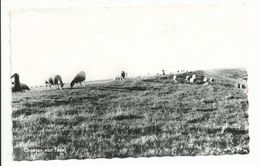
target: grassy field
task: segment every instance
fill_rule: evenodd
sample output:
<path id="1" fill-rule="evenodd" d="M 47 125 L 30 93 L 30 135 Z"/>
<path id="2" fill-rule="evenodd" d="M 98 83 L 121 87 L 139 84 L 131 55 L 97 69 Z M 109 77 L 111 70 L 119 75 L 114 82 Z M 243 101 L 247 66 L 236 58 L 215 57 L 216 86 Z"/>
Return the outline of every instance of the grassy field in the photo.
<path id="1" fill-rule="evenodd" d="M 105 83 L 89 84 L 84 87 L 79 87 L 72 89 L 66 88 L 62 90 L 37 90 L 13 93 L 12 109 L 13 133 L 13 160 L 36 160 L 101 158 L 128 157 L 173 156 L 214 155 L 233 154 L 249 154 L 248 111 L 248 100 L 246 91 L 235 87 L 235 82 L 247 73 L 243 69 L 224 70 L 196 71 L 198 75 L 213 76 L 217 81 L 209 85 L 178 83 L 173 83 L 171 74 L 164 77 L 153 77 L 145 79 L 128 79 L 121 81 L 113 81 Z"/>

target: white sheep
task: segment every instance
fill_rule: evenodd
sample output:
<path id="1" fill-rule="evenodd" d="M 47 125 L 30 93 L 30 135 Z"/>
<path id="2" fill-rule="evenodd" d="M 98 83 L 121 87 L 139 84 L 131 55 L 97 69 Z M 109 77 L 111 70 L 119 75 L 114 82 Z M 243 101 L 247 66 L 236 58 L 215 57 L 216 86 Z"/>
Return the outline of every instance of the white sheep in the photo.
<path id="1" fill-rule="evenodd" d="M 205 77 L 204 76 L 203 83 L 205 83 L 209 80 L 207 79 L 209 78 Z"/>
<path id="2" fill-rule="evenodd" d="M 188 74 L 185 79 L 188 83 L 190 76 Z"/>
<path id="3" fill-rule="evenodd" d="M 177 75 L 173 75 L 173 81 L 176 82 L 177 80 Z"/>
<path id="4" fill-rule="evenodd" d="M 194 83 L 196 79 L 196 75 L 194 74 L 193 74 L 190 80 L 190 83 Z"/>

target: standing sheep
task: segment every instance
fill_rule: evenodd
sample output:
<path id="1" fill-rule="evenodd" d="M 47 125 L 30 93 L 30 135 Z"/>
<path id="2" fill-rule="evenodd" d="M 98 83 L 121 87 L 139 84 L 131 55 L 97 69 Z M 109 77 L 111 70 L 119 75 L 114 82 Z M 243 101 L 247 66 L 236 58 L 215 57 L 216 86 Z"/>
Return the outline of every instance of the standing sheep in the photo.
<path id="1" fill-rule="evenodd" d="M 162 75 L 165 75 L 165 70 L 162 70 Z"/>
<path id="2" fill-rule="evenodd" d="M 195 83 L 196 79 L 196 75 L 194 74 L 193 73 L 191 80 L 190 78 L 190 83 Z"/>
<path id="3" fill-rule="evenodd" d="M 207 79 L 209 78 L 205 77 L 204 76 L 203 83 L 205 83 L 209 80 Z"/>
<path id="4" fill-rule="evenodd" d="M 236 86 L 238 89 L 246 89 L 246 85 L 242 83 L 237 83 Z"/>
<path id="5" fill-rule="evenodd" d="M 189 80 L 190 76 L 188 74 L 185 79 L 187 83 Z"/>
<path id="6" fill-rule="evenodd" d="M 78 73 L 71 82 L 70 85 L 71 89 L 74 85 L 74 84 L 79 83 L 81 85 L 82 82 L 85 81 L 86 77 L 86 75 L 84 71 L 82 71 Z"/>
<path id="7" fill-rule="evenodd" d="M 121 72 L 121 76 L 124 80 L 126 75 L 125 71 L 123 71 Z"/>
<path id="8" fill-rule="evenodd" d="M 173 75 L 173 81 L 176 82 L 177 82 L 177 75 Z"/>

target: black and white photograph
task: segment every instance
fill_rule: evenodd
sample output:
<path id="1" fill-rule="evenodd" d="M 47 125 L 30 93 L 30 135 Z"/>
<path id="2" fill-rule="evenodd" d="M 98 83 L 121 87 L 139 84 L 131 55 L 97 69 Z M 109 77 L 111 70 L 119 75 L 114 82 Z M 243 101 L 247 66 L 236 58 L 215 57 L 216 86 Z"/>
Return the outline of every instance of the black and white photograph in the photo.
<path id="1" fill-rule="evenodd" d="M 11 9 L 8 13 L 10 33 L 10 53 L 9 58 L 10 70 L 7 74 L 10 94 L 10 104 L 9 118 L 11 137 L 11 157 L 13 161 L 65 160 L 76 159 L 114 159 L 166 157 L 229 156 L 248 156 L 251 152 L 249 122 L 251 102 L 249 98 L 250 88 L 249 82 L 250 78 L 247 42 L 248 37 L 247 20 L 247 5 L 243 3 L 221 5 L 176 5 L 160 6 L 153 5 L 112 7 L 62 8 L 44 8 L 40 9 L 26 8 Z"/>

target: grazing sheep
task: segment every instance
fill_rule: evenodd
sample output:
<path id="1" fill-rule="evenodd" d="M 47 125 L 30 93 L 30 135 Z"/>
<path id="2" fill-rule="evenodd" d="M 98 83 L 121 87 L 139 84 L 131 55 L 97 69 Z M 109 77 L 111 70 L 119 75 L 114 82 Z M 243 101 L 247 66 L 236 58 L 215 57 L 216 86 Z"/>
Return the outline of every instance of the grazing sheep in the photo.
<path id="1" fill-rule="evenodd" d="M 52 88 L 51 86 L 53 85 L 53 86 L 57 85 L 59 89 L 62 89 L 64 85 L 64 84 L 60 75 L 57 75 L 49 77 L 46 81 L 45 79 L 46 89 L 47 89 L 48 84 L 52 90 Z"/>
<path id="2" fill-rule="evenodd" d="M 25 90 L 30 90 L 30 89 L 26 84 L 20 83 L 19 76 L 19 74 L 18 73 L 14 73 L 11 77 L 12 78 L 14 78 L 14 83 L 12 88 L 12 92 L 24 91 Z"/>
<path id="3" fill-rule="evenodd" d="M 70 85 L 71 89 L 74 85 L 75 84 L 79 83 L 81 85 L 82 82 L 85 81 L 86 77 L 86 75 L 84 71 L 82 71 L 78 73 L 71 82 Z"/>
<path id="4" fill-rule="evenodd" d="M 48 86 L 52 89 L 52 87 L 50 86 L 54 85 L 53 77 L 51 76 L 47 79 L 45 79 L 46 91 Z"/>
<path id="5" fill-rule="evenodd" d="M 55 75 L 54 78 L 54 85 L 57 85 L 59 87 L 60 85 L 60 89 L 62 89 L 64 85 L 63 80 L 62 82 L 62 77 L 59 75 Z"/>

